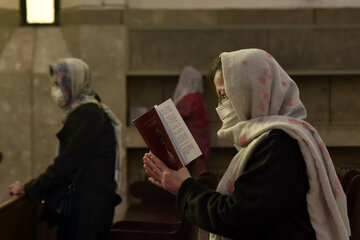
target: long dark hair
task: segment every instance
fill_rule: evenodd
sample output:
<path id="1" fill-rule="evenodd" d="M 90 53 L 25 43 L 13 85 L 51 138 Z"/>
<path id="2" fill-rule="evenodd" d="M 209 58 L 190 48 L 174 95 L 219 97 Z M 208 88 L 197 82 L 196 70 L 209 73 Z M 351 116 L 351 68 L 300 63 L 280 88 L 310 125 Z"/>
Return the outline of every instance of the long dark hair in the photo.
<path id="1" fill-rule="evenodd" d="M 222 71 L 222 64 L 221 57 L 219 56 L 213 60 L 212 65 L 211 65 L 207 75 L 206 78 L 211 87 L 214 91 L 216 94 L 216 89 L 213 80 L 217 71 L 219 70 Z"/>

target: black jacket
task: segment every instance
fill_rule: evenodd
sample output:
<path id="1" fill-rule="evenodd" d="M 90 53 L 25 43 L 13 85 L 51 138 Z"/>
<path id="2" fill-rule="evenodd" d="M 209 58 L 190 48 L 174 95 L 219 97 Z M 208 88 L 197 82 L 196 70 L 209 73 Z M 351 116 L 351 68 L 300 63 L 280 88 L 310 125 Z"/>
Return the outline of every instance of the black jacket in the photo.
<path id="1" fill-rule="evenodd" d="M 259 239 L 264 240 L 309 240 L 316 239 L 314 231 L 310 222 L 307 206 L 306 197 L 309 187 L 305 163 L 297 141 L 293 139 L 281 130 L 272 130 L 266 138 L 255 149 L 250 157 L 243 173 L 234 184 L 234 190 L 231 195 L 226 196 L 214 191 L 209 190 L 191 178 L 187 179 L 182 185 L 177 196 L 177 206 L 184 216 L 197 225 L 206 230 L 229 238 L 245 240 Z"/>
<path id="2" fill-rule="evenodd" d="M 84 104 L 70 114 L 62 129 L 57 135 L 60 142 L 60 147 L 59 154 L 55 159 L 54 163 L 49 166 L 44 174 L 26 184 L 25 189 L 26 195 L 31 198 L 36 199 L 41 198 L 46 191 L 57 186 L 62 185 L 64 181 L 72 178 L 80 168 L 86 168 L 81 177 L 81 183 L 101 189 L 105 189 L 110 194 L 115 194 L 115 190 L 116 184 L 114 180 L 115 153 L 115 146 L 116 142 L 113 128 L 109 119 L 102 109 L 95 104 Z"/>
<path id="3" fill-rule="evenodd" d="M 92 103 L 88 103 L 80 106 L 69 115 L 62 129 L 57 135 L 60 142 L 59 154 L 55 159 L 54 163 L 49 166 L 45 173 L 25 184 L 25 193 L 28 198 L 33 199 L 40 199 L 46 194 L 60 188 L 69 183 L 80 169 L 84 169 L 81 175 L 74 200 L 74 205 L 72 215 L 69 221 L 60 222 L 59 235 L 61 239 L 100 239 L 104 237 L 111 225 L 115 205 L 119 203 L 120 199 L 115 193 L 116 187 L 116 183 L 114 179 L 114 174 L 116 150 L 116 141 L 113 127 L 109 118 L 99 106 Z"/>

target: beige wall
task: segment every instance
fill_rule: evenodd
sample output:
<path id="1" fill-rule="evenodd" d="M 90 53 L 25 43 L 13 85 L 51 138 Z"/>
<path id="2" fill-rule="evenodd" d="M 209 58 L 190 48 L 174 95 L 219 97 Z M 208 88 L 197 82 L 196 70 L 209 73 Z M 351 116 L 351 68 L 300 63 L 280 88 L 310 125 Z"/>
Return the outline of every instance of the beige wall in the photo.
<path id="1" fill-rule="evenodd" d="M 303 8 L 326 7 L 360 7 L 360 2 L 357 0 L 325 0 L 315 0 L 311 1 L 305 0 L 255 0 L 257 1 L 251 0 L 206 0 L 148 0 L 127 0 L 129 8 L 150 9 L 214 9 L 255 8 L 278 8 Z"/>
<path id="2" fill-rule="evenodd" d="M 100 6 L 102 1 L 100 0 L 61 0 L 60 5 L 61 9 L 72 8 L 72 7 L 87 6 Z"/>
<path id="3" fill-rule="evenodd" d="M 5 190 L 0 192 L 0 203 L 8 198 L 6 190 L 8 185 L 14 181 L 19 180 L 25 182 L 42 173 L 54 158 L 56 143 L 55 133 L 60 129 L 62 115 L 61 111 L 52 101 L 50 95 L 50 87 L 48 73 L 48 63 L 62 57 L 69 57 L 70 54 L 62 37 L 60 29 L 55 27 L 34 28 L 30 27 L 21 27 L 8 32 L 8 41 L 4 42 L 0 57 L 0 90 L 1 94 L 0 119 L 0 150 L 3 154 L 3 160 L 0 165 L 0 189 Z M 1 29 L 2 34 L 6 32 Z"/>
<path id="4" fill-rule="evenodd" d="M 107 8 L 111 7 L 115 7 L 115 8 L 120 6 L 122 7 L 126 5 L 126 0 L 62 0 L 60 6 L 61 9 L 74 8 L 81 7 L 79 8 L 94 7 Z"/>
<path id="5" fill-rule="evenodd" d="M 0 9 L 13 9 L 11 10 L 19 9 L 20 5 L 19 0 L 1 0 L 0 3 Z"/>
<path id="6" fill-rule="evenodd" d="M 106 5 L 123 5 L 127 4 L 128 0 L 103 0 Z"/>
<path id="7" fill-rule="evenodd" d="M 130 8 L 139 9 L 220 9 L 249 8 L 253 9 L 260 8 L 265 9 L 270 8 L 319 8 L 338 7 L 342 8 L 347 7 L 360 7 L 360 2 L 357 0 L 341 0 L 343 1 L 335 0 L 316 0 L 312 1 L 302 0 L 274 0 L 270 1 L 266 0 L 224 0 L 219 1 L 219 0 L 166 0 L 61 0 L 61 8 L 66 8 L 84 6 L 116 5 L 126 5 Z M 5 0 L 8 2 L 15 6 L 11 0 Z"/>

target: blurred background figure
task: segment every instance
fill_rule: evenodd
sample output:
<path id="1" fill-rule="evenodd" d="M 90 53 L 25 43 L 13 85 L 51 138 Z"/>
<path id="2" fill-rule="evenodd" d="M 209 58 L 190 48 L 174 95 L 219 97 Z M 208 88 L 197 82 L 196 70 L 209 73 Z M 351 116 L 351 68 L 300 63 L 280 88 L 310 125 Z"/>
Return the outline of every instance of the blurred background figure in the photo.
<path id="1" fill-rule="evenodd" d="M 191 66 L 186 66 L 182 71 L 180 75 L 179 80 L 174 93 L 173 100 L 179 112 L 200 148 L 203 154 L 203 155 L 191 162 L 188 166 L 189 171 L 193 177 L 197 177 L 202 173 L 210 169 L 210 132 L 207 106 L 203 92 L 203 80 L 202 75 L 198 70 Z"/>

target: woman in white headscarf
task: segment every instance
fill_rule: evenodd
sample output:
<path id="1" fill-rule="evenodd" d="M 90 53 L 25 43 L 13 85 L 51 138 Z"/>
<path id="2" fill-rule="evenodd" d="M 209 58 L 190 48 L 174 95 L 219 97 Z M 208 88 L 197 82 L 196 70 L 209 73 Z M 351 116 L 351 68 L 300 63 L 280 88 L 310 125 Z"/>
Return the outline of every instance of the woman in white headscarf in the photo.
<path id="1" fill-rule="evenodd" d="M 200 148 L 202 155 L 190 163 L 187 167 L 191 174 L 195 178 L 204 172 L 209 171 L 210 167 L 209 165 L 210 155 L 210 132 L 206 101 L 203 92 L 203 83 L 202 74 L 192 66 L 186 66 L 182 71 L 180 75 L 179 80 L 174 93 L 173 100 L 180 114 Z"/>
<path id="2" fill-rule="evenodd" d="M 219 100 L 219 105 L 216 110 L 223 124 L 218 133 L 219 138 L 232 142 L 238 152 L 234 157 L 215 191 L 211 191 L 200 185 L 191 177 L 185 168 L 175 171 L 167 168 L 153 153 L 144 155 L 144 168 L 150 176 L 150 181 L 176 195 L 177 207 L 186 218 L 203 229 L 198 239 L 231 239 L 293 240 L 297 239 L 340 240 L 349 239 L 350 229 L 347 214 L 346 199 L 329 154 L 321 138 L 315 129 L 305 121 L 306 111 L 300 100 L 297 86 L 271 55 L 261 49 L 245 49 L 221 54 L 214 76 L 214 82 Z"/>
<path id="3" fill-rule="evenodd" d="M 9 187 L 10 195 L 20 195 L 24 194 L 30 199 L 45 199 L 43 216 L 50 224 L 59 226 L 58 239 L 62 240 L 83 239 L 107 239 L 112 223 L 114 208 L 122 200 L 116 193 L 117 184 L 114 175 L 119 157 L 119 144 L 120 122 L 110 110 L 109 108 L 99 102 L 99 98 L 96 99 L 92 86 L 89 67 L 82 60 L 74 58 L 68 58 L 49 65 L 52 84 L 51 94 L 56 103 L 63 109 L 65 114 L 63 127 L 57 135 L 59 142 L 58 154 L 53 163 L 47 169 L 45 173 L 25 184 L 17 181 Z M 72 200 L 71 207 L 67 207 L 67 216 L 60 216 L 52 214 L 47 209 L 52 209 L 49 204 L 53 201 L 49 200 L 74 183 L 76 178 L 75 190 Z"/>

